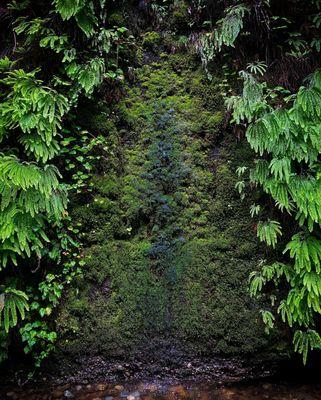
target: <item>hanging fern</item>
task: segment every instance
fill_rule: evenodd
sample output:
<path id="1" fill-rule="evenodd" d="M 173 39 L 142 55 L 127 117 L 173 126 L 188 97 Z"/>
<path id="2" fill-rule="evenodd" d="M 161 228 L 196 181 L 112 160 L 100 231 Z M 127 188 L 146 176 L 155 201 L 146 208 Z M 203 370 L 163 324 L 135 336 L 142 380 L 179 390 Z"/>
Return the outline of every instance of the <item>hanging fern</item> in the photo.
<path id="1" fill-rule="evenodd" d="M 37 366 L 53 347 L 55 334 L 42 319 L 49 315 L 51 309 L 57 305 L 66 282 L 70 282 L 81 262 L 78 252 L 79 244 L 65 232 L 65 222 L 68 218 L 67 207 L 68 199 L 67 184 L 62 181 L 62 174 L 58 171 L 56 157 L 60 157 L 58 166 L 64 170 L 63 142 L 70 133 L 64 126 L 73 119 L 70 111 L 76 107 L 81 96 L 91 97 L 96 89 L 108 75 L 109 80 L 121 75 L 118 65 L 118 55 L 109 57 L 109 53 L 115 52 L 121 37 L 126 35 L 126 29 L 113 27 L 109 29 L 106 23 L 107 11 L 104 0 L 95 1 L 73 0 L 54 0 L 45 6 L 39 1 L 30 2 L 26 1 L 21 2 L 13 1 L 9 3 L 12 33 L 7 37 L 14 37 L 15 45 L 11 56 L 0 58 L 0 141 L 3 145 L 0 155 L 0 273 L 7 278 L 17 277 L 21 291 L 16 290 L 14 283 L 0 290 L 0 322 L 4 329 L 0 329 L 1 338 L 26 315 L 28 323 L 19 329 L 24 341 L 28 343 L 28 351 L 34 354 Z M 24 271 L 55 268 L 50 280 L 42 281 L 44 273 L 35 274 L 32 283 L 24 279 L 24 272 L 19 271 L 23 262 Z M 28 309 L 28 298 L 23 291 L 27 288 L 32 308 Z M 70 261 L 67 269 L 62 266 L 68 256 Z M 67 230 L 73 229 L 71 222 Z M 16 268 L 7 268 L 13 264 Z M 48 67 L 41 69 L 42 64 Z M 39 310 L 34 307 L 38 303 Z"/>
<path id="2" fill-rule="evenodd" d="M 216 54 L 222 50 L 223 46 L 227 46 L 228 47 L 233 46 L 243 27 L 243 22 L 245 15 L 250 9 L 244 4 L 240 4 L 235 6 L 229 7 L 225 11 L 225 16 L 216 23 L 216 27 L 213 31 L 202 36 L 198 49 L 201 55 L 203 63 L 206 65 L 214 58 Z"/>
<path id="3" fill-rule="evenodd" d="M 267 243 L 267 245 L 271 246 L 274 248 L 277 242 L 278 238 L 282 233 L 280 224 L 276 221 L 268 221 L 266 222 L 259 222 L 257 228 L 257 235 L 261 241 L 263 241 Z"/>
<path id="4" fill-rule="evenodd" d="M 243 96 L 234 97 L 232 104 L 235 122 L 249 121 L 246 137 L 252 148 L 261 158 L 257 160 L 254 168 L 250 173 L 251 182 L 258 184 L 274 199 L 278 209 L 294 215 L 303 230 L 295 234 L 285 248 L 284 253 L 288 254 L 293 263 L 292 268 L 281 263 L 275 263 L 271 266 L 264 266 L 250 276 L 250 292 L 252 296 L 257 296 L 268 282 L 272 282 L 277 286 L 283 278 L 291 286 L 285 299 L 281 299 L 277 310 L 283 321 L 292 326 L 310 328 L 305 332 L 297 328 L 294 335 L 295 350 L 302 354 L 305 363 L 309 349 L 320 347 L 321 341 L 318 333 L 313 330 L 315 315 L 321 314 L 321 240 L 316 226 L 321 226 L 321 185 L 319 169 L 315 167 L 321 150 L 319 135 L 321 123 L 321 71 L 317 70 L 311 78 L 308 85 L 300 88 L 297 94 L 291 97 L 291 106 L 274 108 L 268 105 L 266 85 L 259 82 L 247 72 L 242 74 L 244 81 Z M 270 247 L 275 247 L 283 229 L 277 221 L 258 222 L 257 234 L 261 241 L 265 241 Z M 274 326 L 274 318 L 270 312 L 263 311 L 262 315 L 268 329 Z M 292 167 L 304 162 L 306 173 L 302 174 Z M 250 212 L 255 215 L 255 207 Z"/>
<path id="5" fill-rule="evenodd" d="M 3 325 L 6 332 L 9 333 L 9 328 L 17 325 L 19 314 L 22 321 L 25 317 L 25 311 L 29 310 L 28 300 L 28 296 L 23 292 L 19 290 L 12 288 L 6 288 L 0 296 L 0 327 Z"/>
<path id="6" fill-rule="evenodd" d="M 310 349 L 319 348 L 321 347 L 321 339 L 319 334 L 314 330 L 308 330 L 305 332 L 299 330 L 295 332 L 293 342 L 295 347 L 295 351 L 296 351 L 303 355 L 303 360 L 304 364 L 306 364 L 308 353 Z"/>

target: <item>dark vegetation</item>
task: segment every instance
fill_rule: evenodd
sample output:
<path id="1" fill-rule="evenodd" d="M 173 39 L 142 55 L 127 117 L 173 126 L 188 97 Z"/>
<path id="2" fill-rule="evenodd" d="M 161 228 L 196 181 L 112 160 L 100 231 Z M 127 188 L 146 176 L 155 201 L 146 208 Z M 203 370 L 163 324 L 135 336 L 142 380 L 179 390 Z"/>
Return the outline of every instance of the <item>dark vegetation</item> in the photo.
<path id="1" fill-rule="evenodd" d="M 272 0 L 226 1 L 192 0 L 121 2 L 71 0 L 37 1 L 6 1 L 0 8 L 0 144 L 0 361 L 4 366 L 23 358 L 39 368 L 48 355 L 73 358 L 78 354 L 123 357 L 148 349 L 175 347 L 190 355 L 226 354 L 285 353 L 292 334 L 295 347 L 306 363 L 308 350 L 320 348 L 319 323 L 321 287 L 320 192 L 321 107 L 320 36 L 321 17 L 319 1 Z"/>

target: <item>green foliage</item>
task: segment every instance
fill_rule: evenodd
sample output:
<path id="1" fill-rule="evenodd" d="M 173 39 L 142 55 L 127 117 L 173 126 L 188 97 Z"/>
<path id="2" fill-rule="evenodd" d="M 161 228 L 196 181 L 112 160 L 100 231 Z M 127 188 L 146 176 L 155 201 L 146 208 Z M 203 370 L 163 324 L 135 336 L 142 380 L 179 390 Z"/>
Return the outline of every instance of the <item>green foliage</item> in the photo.
<path id="1" fill-rule="evenodd" d="M 57 333 L 54 331 L 50 331 L 47 325 L 40 321 L 34 321 L 36 322 L 28 323 L 23 326 L 20 330 L 22 341 L 25 345 L 24 350 L 25 354 L 34 354 L 35 363 L 35 367 L 40 367 L 42 362 L 50 353 L 54 348 L 54 343 L 57 338 Z"/>
<path id="2" fill-rule="evenodd" d="M 306 77 L 297 65 L 310 57 L 318 63 L 320 48 L 320 1 L 313 2 L 304 10 L 309 28 L 305 31 L 299 16 L 294 13 L 288 19 L 285 7 L 282 16 L 273 15 L 274 5 L 269 2 L 262 2 L 262 15 L 258 18 L 255 10 L 249 5 L 247 10 L 242 10 L 226 31 L 227 41 L 223 39 L 224 25 L 228 20 L 219 21 L 221 29 L 216 31 L 208 59 L 214 58 L 215 50 L 220 51 L 223 44 L 240 44 L 239 48 L 229 54 L 234 60 L 247 67 L 238 73 L 243 83 L 242 94 L 235 94 L 236 85 L 224 91 L 232 94 L 226 99 L 226 104 L 232 115 L 231 122 L 236 125 L 238 130 L 245 128 L 247 141 L 257 156 L 252 169 L 238 168 L 237 175 L 243 179 L 235 185 L 243 200 L 247 182 L 252 187 L 260 187 L 273 200 L 278 212 L 288 214 L 283 218 L 277 218 L 284 223 L 275 222 L 274 211 L 269 212 L 259 204 L 253 204 L 250 209 L 252 217 L 270 217 L 266 222 L 257 222 L 257 236 L 274 249 L 284 248 L 282 262 L 275 262 L 269 265 L 265 261 L 261 262 L 259 270 L 250 274 L 250 295 L 258 298 L 265 287 L 285 285 L 287 292 L 276 291 L 273 295 L 271 311 L 262 310 L 262 316 L 268 332 L 275 324 L 275 313 L 280 314 L 282 320 L 294 329 L 294 340 L 295 350 L 302 354 L 305 364 L 309 349 L 320 348 L 320 339 L 317 330 L 319 325 L 321 310 L 320 280 L 321 276 L 320 260 L 321 240 L 320 164 L 321 88 L 321 70 L 317 69 Z M 274 60 L 266 56 L 272 42 L 277 55 Z M 250 30 L 238 41 L 234 41 L 242 28 Z M 279 70 L 274 69 L 277 59 L 283 59 L 285 63 Z M 273 87 L 271 83 L 283 80 L 282 84 Z M 256 46 L 246 36 L 257 39 Z M 251 56 L 243 53 L 247 45 Z M 277 244 L 283 236 L 288 242 Z M 260 56 L 270 62 L 258 61 Z M 252 58 L 253 62 L 247 63 Z"/>
<path id="3" fill-rule="evenodd" d="M 126 36 L 126 27 L 107 29 L 105 1 L 59 0 L 53 1 L 54 10 L 38 0 L 31 7 L 31 2 L 10 2 L 13 21 L 12 26 L 15 45 L 11 56 L 0 59 L 0 80 L 1 88 L 0 101 L 0 141 L 3 146 L 0 155 L 0 275 L 6 278 L 1 295 L 1 318 L 4 328 L 0 333 L 1 338 L 6 344 L 10 339 L 9 329 L 19 325 L 22 341 L 26 343 L 25 352 L 33 356 L 38 367 L 45 356 L 52 350 L 56 335 L 52 329 L 49 317 L 61 298 L 64 289 L 80 271 L 83 261 L 80 256 L 81 246 L 77 238 L 80 234 L 78 227 L 73 226 L 67 211 L 69 192 L 79 193 L 84 189 L 93 168 L 91 150 L 103 140 L 80 142 L 69 147 L 70 142 L 78 139 L 81 129 L 76 127 L 74 137 L 65 126 L 73 125 L 71 110 L 76 107 L 81 96 L 91 97 L 104 80 L 121 77 L 122 73 L 118 66 L 119 52 L 122 37 Z M 70 166 L 76 163 L 80 164 L 79 171 L 72 172 Z M 114 45 L 117 49 L 117 60 L 113 58 Z M 15 269 L 7 268 L 14 263 Z M 30 279 L 30 270 L 35 275 Z M 49 68 L 48 59 L 53 60 Z M 70 151 L 66 158 L 66 148 Z"/>
<path id="4" fill-rule="evenodd" d="M 0 327 L 3 325 L 7 334 L 9 332 L 9 328 L 17 325 L 18 321 L 18 314 L 20 314 L 21 319 L 25 319 L 25 311 L 29 310 L 28 300 L 29 300 L 28 296 L 23 292 L 14 288 L 10 287 L 5 289 L 3 293 L 0 296 Z"/>
<path id="5" fill-rule="evenodd" d="M 66 195 L 63 189 L 59 186 L 58 177 L 58 171 L 56 167 L 48 164 L 44 168 L 40 168 L 36 165 L 32 163 L 23 163 L 14 156 L 3 156 L 0 159 L 1 204 L 0 224 L 1 230 L 1 263 L 2 267 L 6 267 L 9 257 L 17 266 L 17 255 L 22 255 L 31 256 L 31 252 L 35 252 L 40 259 L 45 242 L 49 242 L 46 232 L 46 221 L 43 217 L 43 213 L 46 213 L 48 220 L 59 221 L 61 218 L 66 206 Z"/>
<path id="6" fill-rule="evenodd" d="M 256 75 L 264 75 L 267 69 L 267 67 L 266 63 L 261 61 L 256 61 L 258 62 L 251 63 L 247 65 L 246 69 L 249 70 L 250 73 Z"/>
<path id="7" fill-rule="evenodd" d="M 270 221 L 262 222 L 260 221 L 257 226 L 257 235 L 260 240 L 265 242 L 270 246 L 274 248 L 278 240 L 278 236 L 282 234 L 280 222 L 274 221 L 268 220 Z"/>
<path id="8" fill-rule="evenodd" d="M 214 59 L 215 55 L 222 50 L 223 46 L 233 46 L 243 27 L 243 20 L 245 15 L 250 9 L 244 4 L 239 4 L 237 5 L 226 8 L 224 17 L 217 21 L 215 29 L 211 32 L 207 33 L 201 37 L 201 40 L 198 46 L 198 48 L 203 62 L 206 66 L 210 61 Z"/>
<path id="9" fill-rule="evenodd" d="M 262 318 L 264 325 L 265 323 L 265 330 L 267 334 L 271 331 L 270 330 L 274 328 L 275 317 L 270 311 L 262 310 L 261 311 Z"/>
<path id="10" fill-rule="evenodd" d="M 95 14 L 94 7 L 94 1 L 74 0 L 54 0 L 55 10 L 61 17 L 64 21 L 68 20 L 74 17 L 76 21 L 78 26 L 88 38 L 95 34 L 95 29 L 98 24 L 98 19 Z M 100 6 L 103 7 L 105 2 L 104 0 L 100 0 Z"/>
<path id="11" fill-rule="evenodd" d="M 94 88 L 98 86 L 102 82 L 105 71 L 105 63 L 103 58 L 97 58 L 94 58 L 84 65 L 79 65 L 75 63 L 71 63 L 66 70 L 68 76 L 74 81 L 78 81 L 80 86 L 85 92 L 88 95 L 92 94 Z"/>
<path id="12" fill-rule="evenodd" d="M 145 48 L 151 50 L 155 50 L 160 43 L 161 41 L 161 37 L 160 33 L 153 31 L 149 32 L 144 33 L 143 40 L 143 42 L 142 43 Z"/>
<path id="13" fill-rule="evenodd" d="M 3 97 L 0 109 L 0 126 L 3 133 L 2 141 L 10 129 L 19 127 L 23 134 L 29 134 L 33 132 L 42 140 L 44 147 L 51 142 L 53 138 L 61 127 L 62 118 L 69 108 L 68 101 L 65 96 L 52 89 L 45 87 L 42 81 L 36 79 L 37 70 L 28 73 L 21 69 L 4 73 L 4 77 L 0 81 L 8 89 L 4 92 L 8 94 Z"/>
<path id="14" fill-rule="evenodd" d="M 293 342 L 295 347 L 295 351 L 299 352 L 303 356 L 303 360 L 304 364 L 306 364 L 308 353 L 310 349 L 319 348 L 320 348 L 321 344 L 321 339 L 319 334 L 314 330 L 308 330 L 305 332 L 300 331 L 302 330 L 297 330 L 294 335 Z"/>
<path id="15" fill-rule="evenodd" d="M 261 206 L 260 205 L 252 204 L 250 208 L 250 213 L 252 218 L 260 213 L 261 209 Z"/>
<path id="16" fill-rule="evenodd" d="M 250 182 L 261 185 L 265 192 L 271 195 L 279 209 L 294 215 L 302 230 L 295 234 L 286 246 L 284 251 L 294 261 L 291 273 L 284 264 L 276 263 L 269 267 L 265 266 L 260 272 L 251 275 L 251 295 L 256 296 L 261 292 L 266 283 L 271 282 L 278 286 L 281 276 L 289 283 L 289 292 L 285 300 L 280 300 L 278 310 L 283 320 L 291 326 L 304 327 L 307 331 L 296 330 L 294 338 L 295 350 L 302 354 L 305 364 L 308 348 L 315 348 L 321 343 L 316 332 L 310 328 L 315 325 L 315 316 L 321 313 L 320 303 L 321 273 L 320 265 L 321 247 L 319 232 L 321 221 L 319 212 L 320 208 L 320 180 L 318 158 L 321 148 L 317 137 L 321 121 L 321 87 L 320 83 L 321 71 L 317 70 L 310 79 L 308 85 L 300 87 L 297 93 L 285 99 L 283 107 L 278 104 L 273 107 L 274 98 L 280 96 L 276 87 L 273 95 L 264 82 L 260 83 L 253 75 L 245 71 L 241 75 L 244 80 L 243 97 L 235 96 L 227 102 L 233 109 L 233 118 L 236 123 L 249 122 L 246 134 L 247 140 L 256 153 L 261 157 L 256 161 L 254 169 L 250 173 Z M 281 226 L 277 221 L 258 222 L 257 231 L 258 237 L 274 248 L 281 233 Z M 271 314 L 264 312 L 263 319 L 269 329 L 273 327 Z M 252 207 L 251 211 L 252 217 L 260 211 Z M 304 172 L 300 171 L 295 165 L 304 166 Z"/>
<path id="17" fill-rule="evenodd" d="M 235 187 L 238 191 L 240 195 L 242 195 L 245 187 L 245 182 L 243 181 L 238 181 L 235 185 Z"/>

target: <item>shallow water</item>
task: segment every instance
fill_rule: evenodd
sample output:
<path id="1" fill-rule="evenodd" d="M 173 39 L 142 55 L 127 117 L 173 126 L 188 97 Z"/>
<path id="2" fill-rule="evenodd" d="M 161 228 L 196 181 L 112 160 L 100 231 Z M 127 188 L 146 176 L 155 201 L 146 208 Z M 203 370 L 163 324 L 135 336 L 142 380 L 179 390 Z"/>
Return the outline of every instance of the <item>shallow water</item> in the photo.
<path id="1" fill-rule="evenodd" d="M 210 384 L 167 384 L 163 382 L 154 382 L 150 383 L 128 384 L 118 384 L 120 385 L 100 383 L 88 385 L 67 385 L 50 388 L 42 388 L 28 387 L 12 389 L 8 387 L 0 392 L 0 399 L 26 400 L 55 399 L 106 400 L 185 400 L 191 399 L 208 400 L 261 400 L 265 399 L 278 400 L 321 400 L 321 384 L 270 383 L 268 382 L 258 382 L 247 384 L 230 385 L 218 388 Z"/>

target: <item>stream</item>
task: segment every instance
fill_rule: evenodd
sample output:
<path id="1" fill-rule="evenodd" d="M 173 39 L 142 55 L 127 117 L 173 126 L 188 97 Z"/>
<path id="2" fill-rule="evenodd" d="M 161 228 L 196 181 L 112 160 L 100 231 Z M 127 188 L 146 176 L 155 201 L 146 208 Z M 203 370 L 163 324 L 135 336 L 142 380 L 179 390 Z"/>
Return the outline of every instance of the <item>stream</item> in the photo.
<path id="1" fill-rule="evenodd" d="M 162 399 L 173 400 L 178 399 L 223 400 L 261 400 L 265 399 L 278 400 L 316 400 L 321 399 L 321 385 L 312 383 L 308 384 L 292 383 L 255 382 L 243 384 L 234 384 L 222 387 L 218 387 L 213 384 L 208 383 L 188 384 L 172 384 L 158 381 L 150 383 L 137 383 L 111 384 L 101 383 L 82 385 L 67 385 L 51 388 L 30 388 L 26 387 L 17 389 L 3 389 L 0 393 L 0 399 L 26 400 L 65 399 L 94 400 L 145 400 Z"/>

